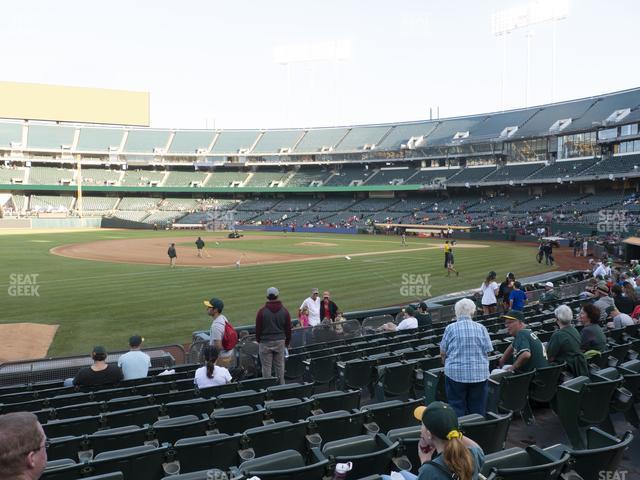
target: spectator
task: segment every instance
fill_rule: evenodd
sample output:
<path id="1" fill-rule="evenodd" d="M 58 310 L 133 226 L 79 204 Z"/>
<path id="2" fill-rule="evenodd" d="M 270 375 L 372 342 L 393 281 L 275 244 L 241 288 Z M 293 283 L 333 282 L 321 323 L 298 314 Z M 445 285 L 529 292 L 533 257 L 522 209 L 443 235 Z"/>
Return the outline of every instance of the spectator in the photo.
<path id="1" fill-rule="evenodd" d="M 633 299 L 623 295 L 623 288 L 619 285 L 615 284 L 611 289 L 613 295 L 613 299 L 616 309 L 625 314 L 629 315 L 632 313 L 635 306 Z M 605 307 L 605 312 L 607 310 Z"/>
<path id="2" fill-rule="evenodd" d="M 381 326 L 378 330 L 387 331 L 398 331 L 418 328 L 418 322 L 414 315 L 416 310 L 410 306 L 409 306 L 402 310 L 402 316 L 403 318 L 397 326 L 394 322 L 389 322 Z"/>
<path id="3" fill-rule="evenodd" d="M 482 295 L 481 303 L 483 310 L 483 314 L 488 315 L 496 312 L 497 308 L 497 301 L 496 296 L 499 290 L 499 285 L 495 282 L 496 276 L 496 272 L 490 271 L 480 288 Z"/>
<path id="4" fill-rule="evenodd" d="M 446 392 L 448 401 L 458 416 L 476 413 L 481 415 L 485 414 L 488 389 L 489 365 L 488 354 L 494 350 L 486 327 L 471 320 L 475 310 L 475 303 L 468 299 L 461 299 L 455 305 L 456 321 L 448 325 L 445 330 L 440 345 L 440 353 L 444 366 Z"/>
<path id="5" fill-rule="evenodd" d="M 566 363 L 568 372 L 575 376 L 589 376 L 589 369 L 585 358 L 581 350 L 581 340 L 580 335 L 576 329 L 572 325 L 573 313 L 569 307 L 565 305 L 560 305 L 554 312 L 559 329 L 554 332 L 550 338 L 546 348 L 549 362 L 559 364 Z"/>
<path id="6" fill-rule="evenodd" d="M 148 370 L 151 366 L 151 361 L 149 355 L 141 351 L 141 345 L 143 341 L 142 337 L 138 335 L 133 335 L 129 340 L 130 351 L 120 357 L 118 361 L 118 365 L 122 370 L 124 380 L 143 378 L 148 375 Z"/>
<path id="7" fill-rule="evenodd" d="M 38 480 L 47 464 L 47 447 L 46 436 L 36 416 L 29 412 L 14 412 L 0 415 L 0 480 Z"/>
<path id="8" fill-rule="evenodd" d="M 593 275 L 594 277 L 602 280 L 603 279 L 607 276 L 607 269 L 604 265 L 602 261 L 598 261 L 596 264 L 595 268 L 593 271 Z"/>
<path id="9" fill-rule="evenodd" d="M 422 465 L 419 469 L 417 477 L 409 472 L 403 470 L 401 474 L 405 480 L 449 479 L 468 480 L 477 479 L 484 461 L 484 453 L 478 444 L 460 432 L 458 418 L 454 410 L 448 404 L 436 401 L 430 403 L 427 407 L 423 406 L 417 407 L 414 412 L 415 418 L 422 422 L 420 437 L 418 444 L 418 456 Z M 389 476 L 383 475 L 384 480 L 389 480 Z"/>
<path id="10" fill-rule="evenodd" d="M 625 280 L 622 284 L 623 293 L 624 295 L 632 300 L 634 304 L 634 308 L 639 303 L 638 296 L 634 287 L 631 283 L 630 280 Z"/>
<path id="11" fill-rule="evenodd" d="M 308 327 L 309 325 L 309 311 L 308 307 L 304 306 L 300 311 L 300 313 L 298 317 L 300 327 Z"/>
<path id="12" fill-rule="evenodd" d="M 513 285 L 513 289 L 509 296 L 509 300 L 510 310 L 521 311 L 523 310 L 527 299 L 526 294 L 521 288 L 521 283 L 517 281 Z"/>
<path id="13" fill-rule="evenodd" d="M 94 346 L 91 356 L 94 362 L 92 366 L 83 368 L 78 372 L 73 380 L 73 385 L 83 387 L 98 387 L 110 385 L 115 385 L 123 379 L 123 375 L 121 369 L 116 365 L 106 363 L 107 353 L 103 346 Z"/>
<path id="14" fill-rule="evenodd" d="M 272 377 L 272 365 L 275 370 L 276 377 L 279 379 L 280 384 L 284 384 L 284 364 L 285 360 L 284 356 L 285 350 L 289 346 L 291 338 L 291 323 L 290 314 L 278 298 L 280 293 L 276 287 L 270 287 L 267 291 L 267 301 L 263 307 L 257 312 L 256 319 L 256 340 L 259 345 L 259 355 L 262 366 L 262 377 Z"/>
<path id="15" fill-rule="evenodd" d="M 320 310 L 320 306 L 321 302 L 319 298 L 319 292 L 318 288 L 313 288 L 311 291 L 311 295 L 305 299 L 299 309 L 299 313 L 305 305 L 309 311 L 309 326 L 315 326 L 321 324 Z"/>
<path id="16" fill-rule="evenodd" d="M 635 325 L 633 318 L 629 315 L 625 313 L 621 313 L 615 306 L 613 307 L 608 307 L 606 311 L 608 321 L 607 327 L 611 329 L 616 329 L 623 328 L 629 326 Z"/>
<path id="17" fill-rule="evenodd" d="M 323 291 L 323 299 L 321 303 L 320 311 L 322 320 L 328 319 L 335 322 L 336 315 L 339 310 L 338 306 L 330 298 L 330 291 Z"/>
<path id="18" fill-rule="evenodd" d="M 503 311 L 508 311 L 510 302 L 509 299 L 510 294 L 513 289 L 513 284 L 515 281 L 515 275 L 511 272 L 507 274 L 506 279 L 500 284 L 499 288 L 498 297 L 502 300 Z"/>
<path id="19" fill-rule="evenodd" d="M 219 353 L 217 348 L 209 344 L 203 347 L 202 354 L 205 362 L 204 366 L 197 369 L 194 378 L 194 383 L 199 389 L 226 384 L 232 380 L 229 370 L 227 368 L 216 365 L 216 361 L 218 360 Z"/>
<path id="20" fill-rule="evenodd" d="M 229 320 L 222 313 L 224 308 L 224 304 L 222 300 L 217 298 L 212 298 L 208 301 L 203 302 L 207 309 L 207 314 L 213 318 L 210 331 L 210 344 L 216 348 L 218 353 L 217 365 L 227 368 L 231 366 L 234 355 L 234 349 L 229 350 L 225 350 L 222 344 L 222 342 L 225 332 L 226 324 Z"/>
<path id="21" fill-rule="evenodd" d="M 499 361 L 499 367 L 504 370 L 510 370 L 516 373 L 526 373 L 538 368 L 542 368 L 548 366 L 544 345 L 530 329 L 526 328 L 523 312 L 515 310 L 506 313 L 502 317 L 505 321 L 505 325 L 510 336 L 514 338 L 513 342 L 504 352 Z M 513 358 L 514 361 L 512 365 L 504 365 Z"/>
<path id="22" fill-rule="evenodd" d="M 600 314 L 600 321 L 596 323 L 603 323 L 606 319 L 606 310 L 608 307 L 615 306 L 614 299 L 609 296 L 609 288 L 604 281 L 599 281 L 594 291 L 596 297 L 596 301 L 593 304 L 598 310 Z"/>
<path id="23" fill-rule="evenodd" d="M 580 321 L 583 327 L 580 333 L 581 335 L 581 347 L 583 351 L 598 350 L 596 351 L 603 352 L 606 348 L 606 338 L 599 324 L 601 316 L 599 308 L 594 304 L 587 304 L 583 306 L 579 316 Z"/>
<path id="24" fill-rule="evenodd" d="M 428 311 L 428 306 L 426 302 L 420 302 L 418 309 L 415 314 L 415 318 L 417 319 L 418 325 L 420 327 L 431 327 L 432 323 L 432 319 L 431 315 Z"/>
<path id="25" fill-rule="evenodd" d="M 540 301 L 542 303 L 557 301 L 560 299 L 554 290 L 554 284 L 551 282 L 546 282 L 544 285 L 544 292 L 541 296 Z"/>

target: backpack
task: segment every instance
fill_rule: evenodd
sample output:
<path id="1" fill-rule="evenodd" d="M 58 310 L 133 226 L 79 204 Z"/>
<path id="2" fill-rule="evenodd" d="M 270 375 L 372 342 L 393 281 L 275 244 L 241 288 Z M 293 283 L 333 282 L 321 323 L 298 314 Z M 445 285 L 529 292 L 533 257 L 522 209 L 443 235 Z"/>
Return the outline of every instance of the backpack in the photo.
<path id="1" fill-rule="evenodd" d="M 238 335 L 236 331 L 231 324 L 227 321 L 225 321 L 224 333 L 221 340 L 222 348 L 226 351 L 230 351 L 235 347 L 238 342 Z"/>

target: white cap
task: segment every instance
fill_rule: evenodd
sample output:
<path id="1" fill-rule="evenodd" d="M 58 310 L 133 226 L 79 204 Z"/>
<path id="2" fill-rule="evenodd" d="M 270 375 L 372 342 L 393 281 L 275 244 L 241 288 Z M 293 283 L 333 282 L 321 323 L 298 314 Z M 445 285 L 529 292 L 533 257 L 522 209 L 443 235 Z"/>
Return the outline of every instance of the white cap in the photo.
<path id="1" fill-rule="evenodd" d="M 271 296 L 278 297 L 279 295 L 279 290 L 275 287 L 271 287 L 267 289 L 267 297 Z"/>
<path id="2" fill-rule="evenodd" d="M 554 286 L 555 285 L 551 282 L 547 282 L 543 285 L 545 285 L 545 287 L 553 288 Z"/>

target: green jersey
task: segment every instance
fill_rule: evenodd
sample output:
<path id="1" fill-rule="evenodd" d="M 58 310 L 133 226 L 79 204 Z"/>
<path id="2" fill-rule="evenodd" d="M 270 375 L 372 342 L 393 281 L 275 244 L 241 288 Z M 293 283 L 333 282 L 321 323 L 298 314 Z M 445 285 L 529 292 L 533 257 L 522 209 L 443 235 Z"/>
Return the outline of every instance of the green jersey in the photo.
<path id="1" fill-rule="evenodd" d="M 534 332 L 528 329 L 522 329 L 517 334 L 512 343 L 514 359 L 517 359 L 523 352 L 530 352 L 531 356 L 527 362 L 518 369 L 518 373 L 528 372 L 538 368 L 548 367 L 548 363 L 545 350 L 543 345 Z"/>

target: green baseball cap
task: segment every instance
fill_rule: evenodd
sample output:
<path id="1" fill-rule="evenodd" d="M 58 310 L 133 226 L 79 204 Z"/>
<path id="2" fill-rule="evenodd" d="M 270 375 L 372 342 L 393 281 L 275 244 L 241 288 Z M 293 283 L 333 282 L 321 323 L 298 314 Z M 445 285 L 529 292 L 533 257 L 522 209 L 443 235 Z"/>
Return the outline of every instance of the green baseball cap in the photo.
<path id="1" fill-rule="evenodd" d="M 458 419 L 457 415 L 451 406 L 446 403 L 438 401 L 434 401 L 427 406 L 419 406 L 414 411 L 414 416 L 417 420 L 421 421 L 428 430 L 439 439 L 449 439 L 451 432 L 457 432 L 459 427 Z"/>
<path id="2" fill-rule="evenodd" d="M 218 310 L 218 312 L 222 312 L 224 305 L 223 301 L 217 298 L 211 298 L 210 300 L 206 300 L 203 302 L 206 307 L 210 308 L 214 308 Z"/>
<path id="3" fill-rule="evenodd" d="M 525 323 L 525 320 L 523 312 L 516 310 L 511 310 L 506 313 L 500 317 L 506 320 L 513 320 Z"/>

